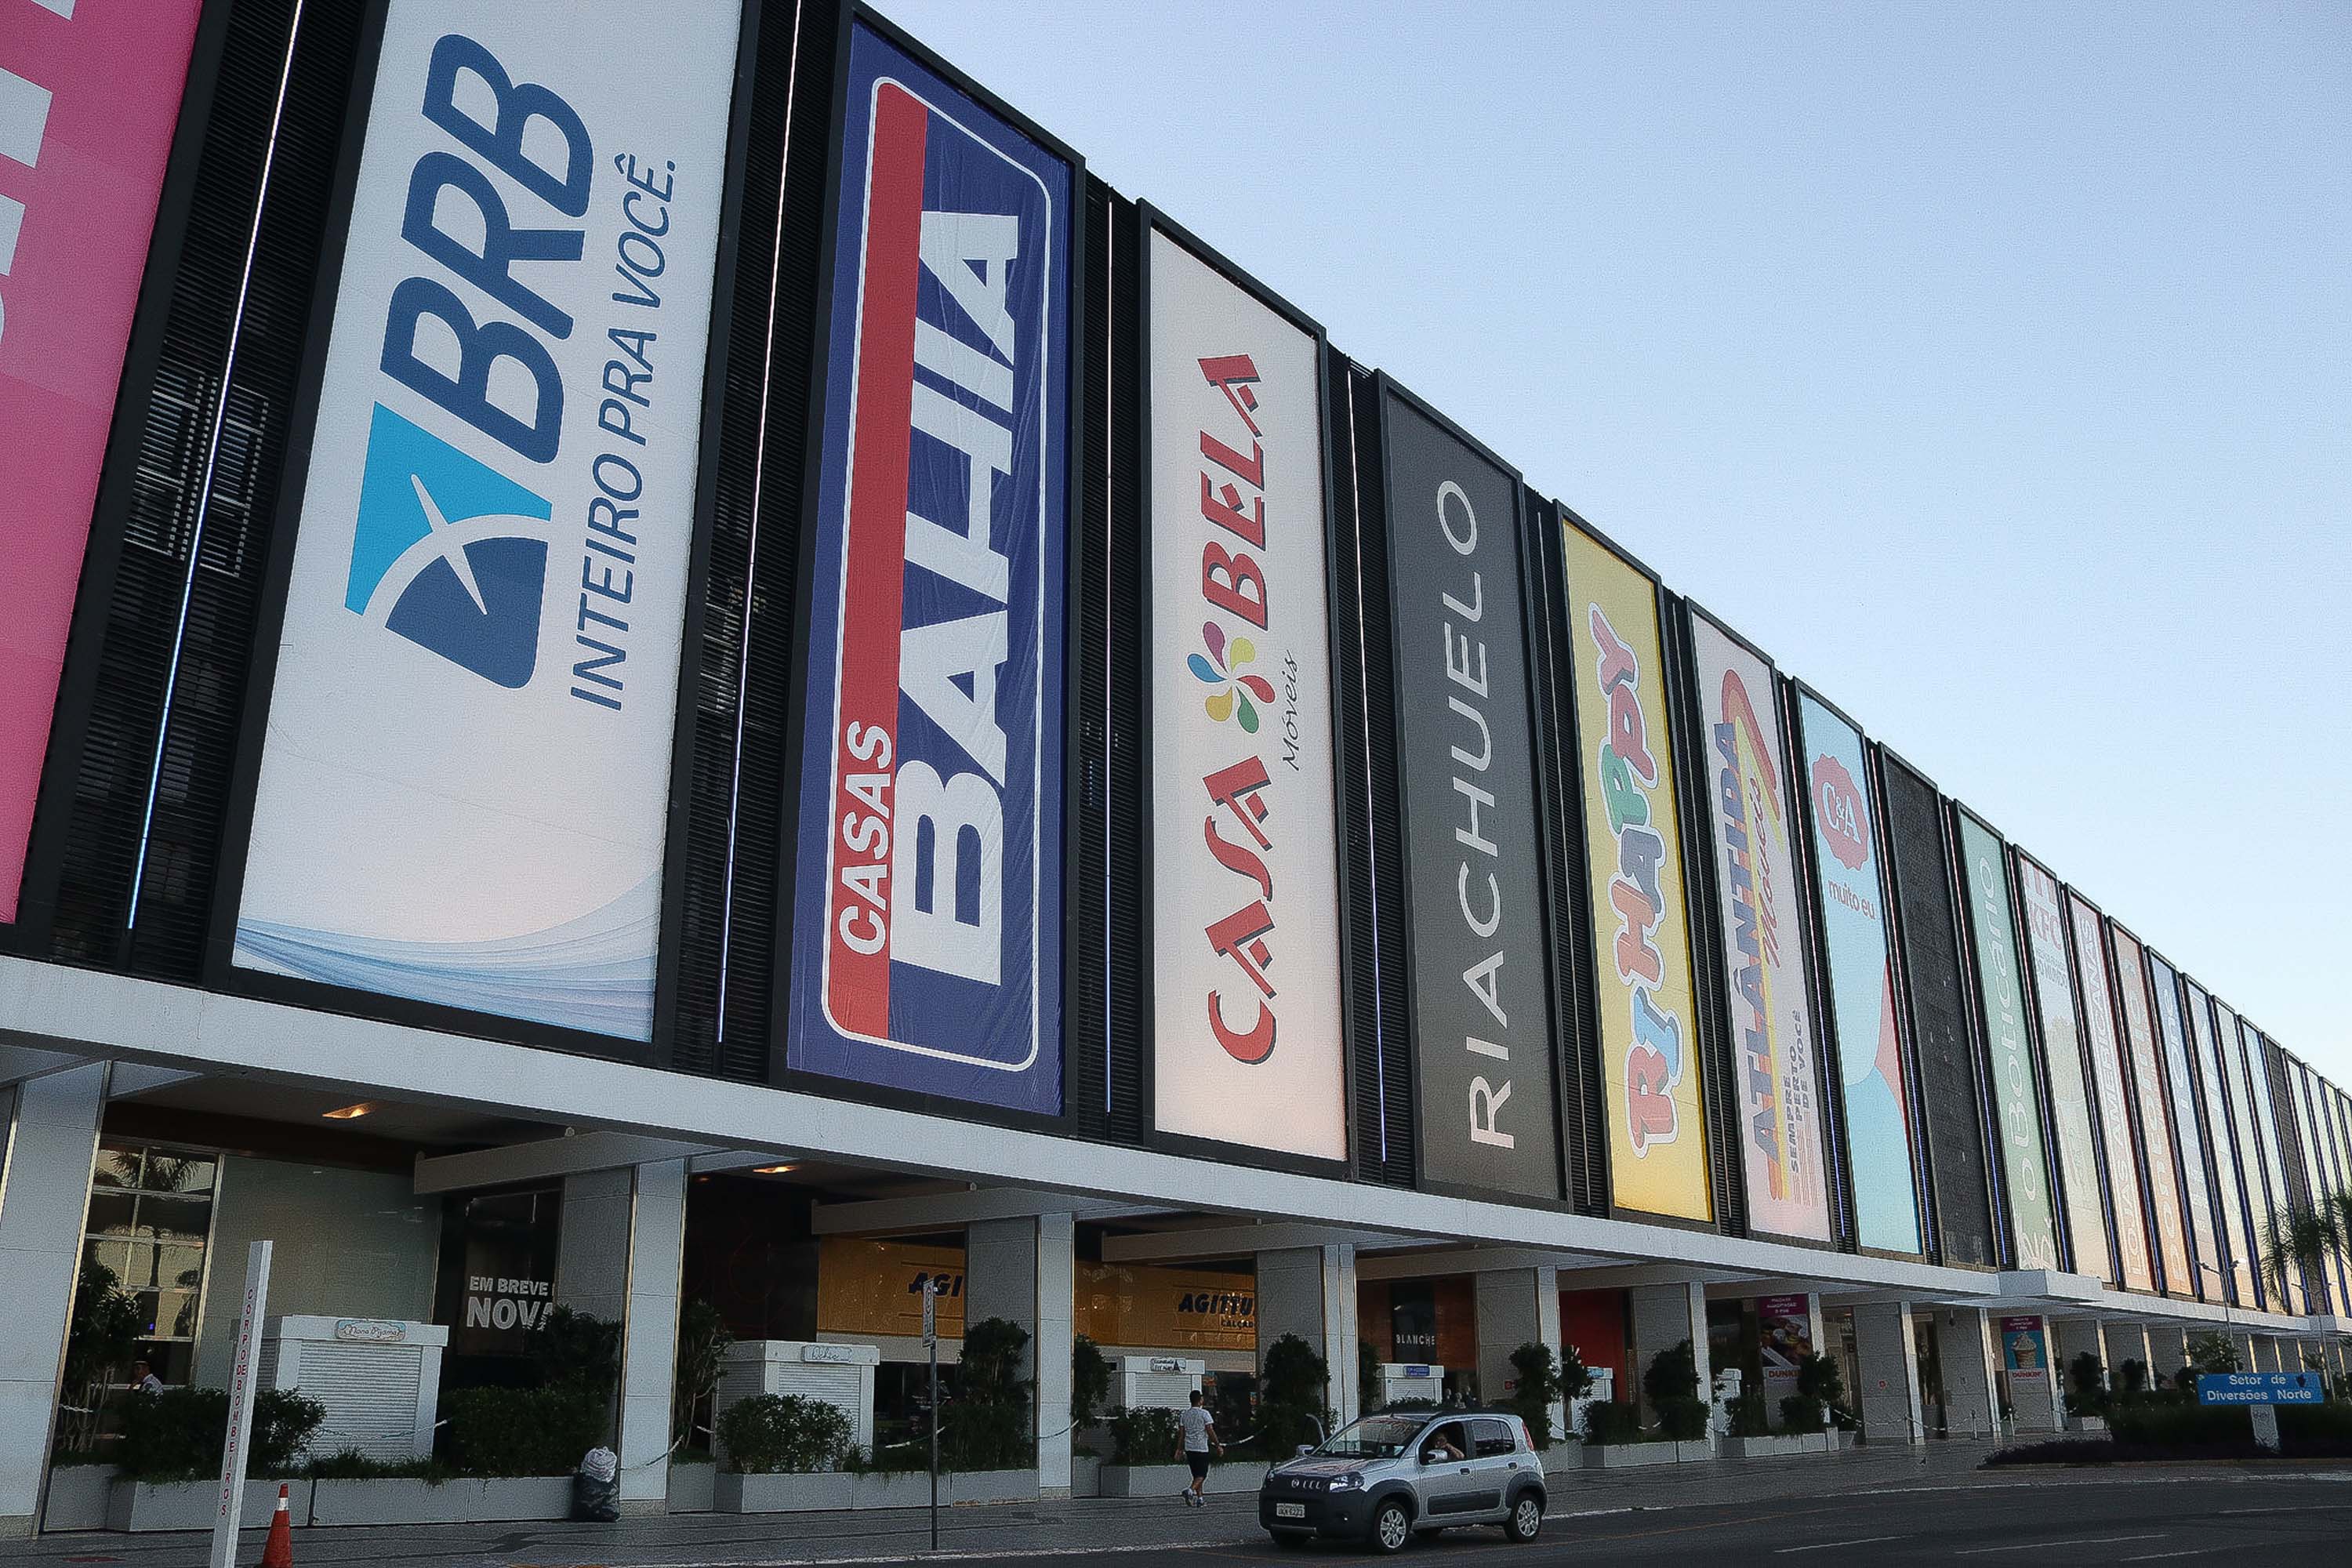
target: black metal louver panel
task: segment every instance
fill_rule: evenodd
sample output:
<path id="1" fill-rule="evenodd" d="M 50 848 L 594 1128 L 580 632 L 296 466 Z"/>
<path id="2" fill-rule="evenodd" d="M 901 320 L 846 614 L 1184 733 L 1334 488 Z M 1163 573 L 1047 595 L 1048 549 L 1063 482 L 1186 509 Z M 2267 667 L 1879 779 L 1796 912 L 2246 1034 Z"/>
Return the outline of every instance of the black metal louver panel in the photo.
<path id="1" fill-rule="evenodd" d="M 1137 226 L 1135 205 L 1089 176 L 1087 218 L 1107 240 L 1107 342 L 1110 363 L 1101 371 L 1108 408 L 1103 548 L 1087 553 L 1102 559 L 1104 640 L 1081 650 L 1085 658 L 1104 662 L 1104 881 L 1088 895 L 1102 903 L 1107 959 L 1104 1007 L 1109 1068 L 1106 1131 L 1124 1141 L 1143 1135 L 1142 1048 L 1150 1026 L 1144 1016 L 1144 966 L 1149 961 L 1147 861 L 1148 801 L 1143 727 L 1146 682 L 1145 573 L 1140 475 L 1142 432 L 1139 377 L 1129 369 L 1140 363 L 1140 271 L 1132 249 Z"/>
<path id="2" fill-rule="evenodd" d="M 1602 1215 L 1608 1207 L 1604 1107 L 1587 969 L 1592 948 L 1584 886 L 1585 840 L 1570 660 L 1574 644 L 1566 628 L 1565 586 L 1559 516 L 1552 503 L 1532 503 L 1533 560 L 1537 575 L 1530 630 L 1537 700 L 1544 720 L 1537 763 L 1544 772 L 1546 880 L 1552 963 L 1556 984 L 1554 1068 L 1559 1101 L 1566 1197 L 1579 1212 Z"/>
<path id="3" fill-rule="evenodd" d="M 181 981 L 198 978 L 213 910 L 235 751 L 248 683 L 255 626 L 341 145 L 352 109 L 362 8 L 312 5 L 299 10 L 289 0 L 250 0 L 235 7 L 227 26 L 151 395 L 146 408 L 65 842 L 55 955 L 72 962 L 126 965 L 136 972 Z"/>
<path id="4" fill-rule="evenodd" d="M 1882 769 L 1895 900 L 1900 919 L 1901 967 L 1922 1091 L 1921 1105 L 1940 1262 L 1994 1268 L 1998 1261 L 1983 1128 L 1983 1097 L 1976 1063 L 1958 941 L 1958 915 L 1940 799 L 1932 784 L 1901 763 L 1888 758 Z"/>
<path id="5" fill-rule="evenodd" d="M 704 593 L 694 752 L 681 775 L 690 798 L 681 865 L 682 907 L 671 1066 L 688 1072 L 759 1081 L 768 1073 L 784 692 L 782 671 L 788 668 L 809 363 L 816 307 L 818 238 L 825 157 L 833 6 L 774 4 L 763 7 L 756 41 L 721 417 L 707 460 L 719 466 Z"/>
<path id="6" fill-rule="evenodd" d="M 1408 968 L 1401 785 L 1397 771 L 1395 700 L 1380 422 L 1380 401 L 1373 377 L 1334 349 L 1327 358 L 1336 462 L 1341 471 L 1332 546 L 1340 554 L 1339 594 L 1332 607 L 1341 655 L 1338 661 L 1339 764 L 1351 807 L 1343 816 L 1347 836 L 1351 1068 L 1356 1170 L 1361 1180 L 1409 1187 L 1418 1179 L 1406 987 Z"/>
<path id="7" fill-rule="evenodd" d="M 1065 899 L 1065 1108 L 1073 1130 L 1099 1134 L 1111 1120 L 1107 963 L 1108 656 L 1107 550 L 1108 545 L 1111 335 L 1118 330 L 1109 302 L 1114 193 L 1098 179 L 1085 180 L 1085 251 L 1079 274 L 1086 304 L 1080 317 L 1097 352 L 1082 355 L 1080 474 L 1073 549 L 1066 660 L 1073 709 L 1065 719 L 1075 786 L 1066 805 L 1065 840 L 1068 883 Z"/>

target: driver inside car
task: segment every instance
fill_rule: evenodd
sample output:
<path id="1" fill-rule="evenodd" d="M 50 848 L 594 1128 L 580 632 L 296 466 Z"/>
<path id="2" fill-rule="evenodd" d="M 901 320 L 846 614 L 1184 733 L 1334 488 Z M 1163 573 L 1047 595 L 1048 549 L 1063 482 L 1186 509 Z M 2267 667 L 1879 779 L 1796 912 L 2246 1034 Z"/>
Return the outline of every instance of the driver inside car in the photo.
<path id="1" fill-rule="evenodd" d="M 1458 1424 L 1448 1424 L 1433 1429 L 1424 1446 L 1422 1459 L 1424 1464 L 1434 1464 L 1462 1460 L 1467 1457 L 1465 1436 Z"/>

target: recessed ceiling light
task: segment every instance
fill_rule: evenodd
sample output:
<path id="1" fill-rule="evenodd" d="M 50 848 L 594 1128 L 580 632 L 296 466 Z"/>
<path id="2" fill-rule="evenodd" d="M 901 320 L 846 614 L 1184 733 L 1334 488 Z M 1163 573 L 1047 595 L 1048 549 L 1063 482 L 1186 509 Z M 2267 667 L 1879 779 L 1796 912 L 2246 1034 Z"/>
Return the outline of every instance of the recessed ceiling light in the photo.
<path id="1" fill-rule="evenodd" d="M 371 1113 L 378 1108 L 371 1101 L 363 1101 L 321 1113 L 324 1119 L 346 1121 L 359 1119 Z"/>
<path id="2" fill-rule="evenodd" d="M 798 1167 L 792 1163 L 775 1163 L 753 1168 L 752 1173 L 762 1174 L 780 1174 L 791 1173 Z"/>

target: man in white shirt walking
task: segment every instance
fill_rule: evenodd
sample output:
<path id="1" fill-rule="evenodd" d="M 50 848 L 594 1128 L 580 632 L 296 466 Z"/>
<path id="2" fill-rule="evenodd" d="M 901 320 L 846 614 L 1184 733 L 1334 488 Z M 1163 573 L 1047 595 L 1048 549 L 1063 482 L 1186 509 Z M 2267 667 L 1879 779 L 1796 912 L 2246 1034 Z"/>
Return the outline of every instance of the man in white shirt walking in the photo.
<path id="1" fill-rule="evenodd" d="M 1213 1453 L 1223 1451 L 1216 1435 L 1213 1416 L 1203 1405 L 1202 1394 L 1196 1389 L 1190 1395 L 1190 1407 L 1180 1413 L 1181 1452 L 1191 1471 L 1191 1484 L 1178 1495 L 1187 1507 L 1205 1507 L 1202 1492 Z"/>

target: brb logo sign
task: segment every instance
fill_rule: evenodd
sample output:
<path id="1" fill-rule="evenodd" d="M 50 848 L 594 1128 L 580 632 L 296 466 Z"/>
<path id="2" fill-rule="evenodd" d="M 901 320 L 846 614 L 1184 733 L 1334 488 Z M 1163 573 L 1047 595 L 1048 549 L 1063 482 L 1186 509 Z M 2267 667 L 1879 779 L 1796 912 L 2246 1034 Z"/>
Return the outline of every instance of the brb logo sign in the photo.
<path id="1" fill-rule="evenodd" d="M 854 35 L 838 228 L 803 754 L 792 1065 L 839 1077 L 1036 1110 L 1059 1110 L 1057 1021 L 1062 574 L 1066 472 L 1067 234 L 1072 167 L 860 24 Z"/>

